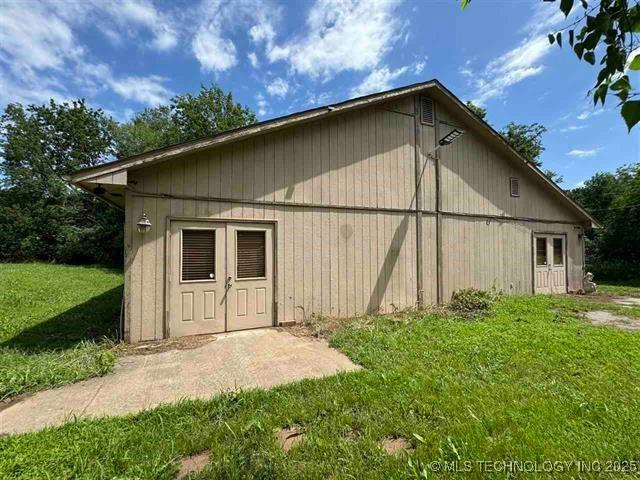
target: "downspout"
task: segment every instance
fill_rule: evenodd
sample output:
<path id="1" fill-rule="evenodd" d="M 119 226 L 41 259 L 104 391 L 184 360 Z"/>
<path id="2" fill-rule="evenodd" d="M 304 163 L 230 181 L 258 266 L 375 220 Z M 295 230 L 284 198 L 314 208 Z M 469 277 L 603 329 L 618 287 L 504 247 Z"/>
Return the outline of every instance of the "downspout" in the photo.
<path id="1" fill-rule="evenodd" d="M 434 118 L 434 151 L 432 157 L 435 162 L 435 191 L 436 231 L 436 271 L 437 293 L 437 304 L 443 304 L 443 265 L 442 260 L 443 256 L 442 247 L 442 224 L 441 201 L 441 196 L 440 179 L 441 175 L 440 168 L 440 156 L 439 151 L 440 147 L 439 143 L 440 133 L 438 115 L 438 105 L 435 101 L 433 106 Z"/>
<path id="2" fill-rule="evenodd" d="M 420 110 L 419 95 L 414 95 L 414 146 L 415 188 L 416 232 L 416 272 L 417 276 L 416 280 L 417 292 L 417 307 L 421 309 L 424 305 L 423 272 L 423 249 L 422 188 L 422 174 L 421 176 L 422 169 L 420 163 L 420 150 L 421 126 L 419 121 L 420 115 Z"/>

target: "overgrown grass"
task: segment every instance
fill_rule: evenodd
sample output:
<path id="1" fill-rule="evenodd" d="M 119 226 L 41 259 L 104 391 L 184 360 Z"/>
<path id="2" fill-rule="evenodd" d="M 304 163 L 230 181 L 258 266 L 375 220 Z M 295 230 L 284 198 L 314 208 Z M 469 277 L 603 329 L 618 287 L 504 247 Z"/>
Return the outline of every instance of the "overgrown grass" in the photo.
<path id="1" fill-rule="evenodd" d="M 375 317 L 343 326 L 333 335 L 331 343 L 366 368 L 361 371 L 288 385 L 268 391 L 254 390 L 217 396 L 211 400 L 184 402 L 128 417 L 79 422 L 33 434 L 7 437 L 0 440 L 0 478 L 174 478 L 181 456 L 210 449 L 212 463 L 196 478 L 433 478 L 432 461 L 518 460 L 523 461 L 640 461 L 640 335 L 603 327 L 594 327 L 577 318 L 576 313 L 590 308 L 590 303 L 569 297 L 502 297 L 486 315 L 473 320 L 436 315 L 417 314 L 404 318 Z M 293 423 L 304 430 L 305 438 L 287 454 L 277 446 L 274 432 Z M 400 436 L 407 438 L 416 450 L 397 456 L 386 455 L 379 445 L 384 438 Z M 535 477 L 559 478 L 618 478 L 620 473 L 588 472 L 579 474 L 575 468 L 563 472 L 541 473 Z M 436 478 L 484 477 L 475 463 L 472 473 L 440 472 Z M 503 471 L 486 474 L 490 478 L 509 478 Z"/>
<path id="2" fill-rule="evenodd" d="M 116 325 L 114 317 L 119 311 L 121 295 L 122 275 L 117 271 L 93 267 L 84 267 L 41 264 L 0 264 L 0 399 L 105 374 L 113 368 L 115 357 L 111 347 Z"/>

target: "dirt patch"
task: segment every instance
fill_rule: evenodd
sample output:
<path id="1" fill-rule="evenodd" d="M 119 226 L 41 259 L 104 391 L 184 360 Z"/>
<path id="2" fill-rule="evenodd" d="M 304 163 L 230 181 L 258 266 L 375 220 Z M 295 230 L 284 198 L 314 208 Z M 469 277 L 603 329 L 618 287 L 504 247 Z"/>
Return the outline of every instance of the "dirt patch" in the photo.
<path id="1" fill-rule="evenodd" d="M 385 452 L 390 455 L 398 455 L 404 452 L 408 452 L 413 450 L 413 446 L 411 444 L 406 438 L 400 437 L 396 437 L 392 438 L 387 438 L 381 442 L 382 447 Z"/>
<path id="2" fill-rule="evenodd" d="M 631 331 L 640 331 L 640 319 L 638 319 L 617 315 L 604 311 L 590 311 L 585 314 L 592 324 L 597 325 L 601 325 L 612 326 L 621 329 Z"/>
<path id="3" fill-rule="evenodd" d="M 121 356 L 144 355 L 154 354 L 174 350 L 189 350 L 198 348 L 216 340 L 215 335 L 196 335 L 194 336 L 189 336 L 166 339 L 162 340 L 145 342 L 136 344 L 122 344 L 117 348 Z"/>
<path id="4" fill-rule="evenodd" d="M 625 297 L 612 297 L 612 298 L 613 303 L 615 303 L 619 305 L 631 307 L 640 307 L 640 298 L 632 297 L 627 297 L 629 296 Z"/>
<path id="5" fill-rule="evenodd" d="M 198 454 L 188 456 L 181 459 L 181 464 L 180 469 L 177 476 L 177 480 L 181 480 L 186 478 L 193 473 L 197 473 L 201 471 L 209 464 L 210 460 L 210 451 L 206 451 Z"/>
<path id="6" fill-rule="evenodd" d="M 301 428 L 296 426 L 285 428 L 277 432 L 276 437 L 279 445 L 286 453 L 290 450 L 300 441 L 304 438 L 304 433 Z"/>

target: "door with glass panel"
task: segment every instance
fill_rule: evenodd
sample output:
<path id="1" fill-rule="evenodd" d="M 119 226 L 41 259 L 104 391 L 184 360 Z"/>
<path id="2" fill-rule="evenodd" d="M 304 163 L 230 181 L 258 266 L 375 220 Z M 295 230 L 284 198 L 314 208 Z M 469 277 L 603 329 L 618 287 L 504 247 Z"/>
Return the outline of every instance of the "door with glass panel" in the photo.
<path id="1" fill-rule="evenodd" d="M 224 223 L 176 221 L 171 221 L 170 234 L 168 272 L 169 286 L 168 325 L 170 337 L 225 332 L 226 227 Z"/>
<path id="2" fill-rule="evenodd" d="M 264 224 L 230 223 L 227 226 L 227 331 L 270 326 L 273 324 L 273 226 Z"/>
<path id="3" fill-rule="evenodd" d="M 564 235 L 536 234 L 534 237 L 534 284 L 536 293 L 567 293 L 566 274 L 566 239 Z"/>

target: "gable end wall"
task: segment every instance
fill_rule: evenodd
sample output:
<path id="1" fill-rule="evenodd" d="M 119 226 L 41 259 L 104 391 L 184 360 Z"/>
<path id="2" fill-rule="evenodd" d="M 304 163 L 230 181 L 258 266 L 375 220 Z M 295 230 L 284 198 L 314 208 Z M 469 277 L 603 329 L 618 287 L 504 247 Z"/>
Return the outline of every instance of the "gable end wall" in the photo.
<path id="1" fill-rule="evenodd" d="M 272 220 L 276 222 L 277 273 L 275 302 L 278 322 L 301 321 L 313 315 L 352 316 L 368 312 L 391 312 L 416 305 L 418 297 L 417 221 L 422 229 L 422 289 L 425 303 L 437 303 L 439 276 L 441 301 L 447 301 L 454 290 L 468 286 L 487 288 L 495 286 L 509 293 L 531 293 L 531 233 L 542 229 L 565 232 L 571 236 L 570 250 L 582 252 L 574 225 L 575 215 L 559 205 L 526 171 L 493 153 L 469 130 L 459 143 L 440 150 L 440 212 L 436 212 L 438 186 L 436 160 L 426 154 L 436 145 L 436 127 L 413 123 L 414 97 L 408 97 L 392 103 L 371 107 L 261 136 L 142 169 L 129 171 L 130 188 L 126 195 L 125 254 L 125 328 L 129 341 L 155 340 L 165 336 L 166 293 L 165 258 L 168 219 L 172 217 Z M 515 173 L 520 174 L 523 196 L 515 203 L 499 183 Z M 436 105 L 440 135 L 450 126 L 461 123 Z M 582 259 L 572 254 L 570 286 L 575 287 L 581 279 Z M 418 172 L 424 167 L 421 192 L 421 216 L 416 214 L 416 151 L 418 155 Z M 144 211 L 154 226 L 145 236 L 137 233 L 135 224 Z M 542 222 L 485 218 L 481 215 L 538 217 Z M 485 254 L 489 244 L 491 255 Z M 438 269 L 438 248 L 441 252 Z"/>

